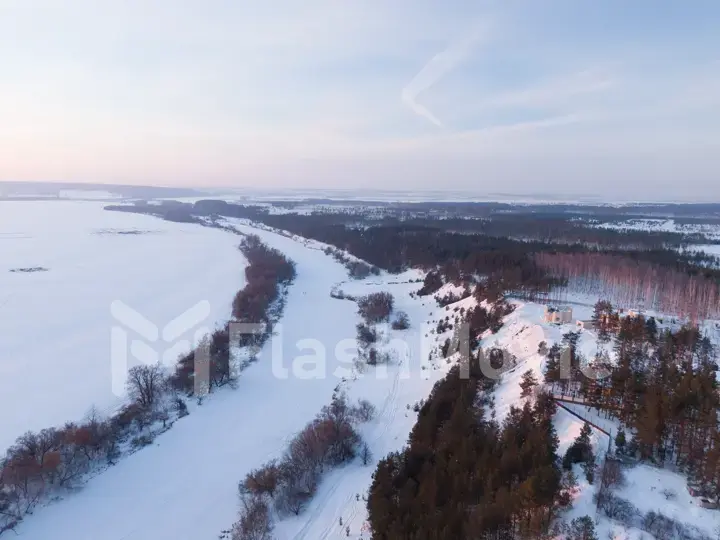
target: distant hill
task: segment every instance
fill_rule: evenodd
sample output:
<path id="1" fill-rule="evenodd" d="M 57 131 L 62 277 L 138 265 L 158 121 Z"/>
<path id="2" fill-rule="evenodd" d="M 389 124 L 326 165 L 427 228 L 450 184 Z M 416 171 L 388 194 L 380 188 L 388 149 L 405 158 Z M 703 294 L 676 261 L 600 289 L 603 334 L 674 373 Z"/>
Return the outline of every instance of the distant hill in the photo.
<path id="1" fill-rule="evenodd" d="M 99 199 L 112 198 L 140 198 L 144 199 L 178 197 L 198 197 L 206 194 L 205 192 L 188 188 L 147 186 L 136 186 L 112 184 L 60 183 L 42 182 L 0 182 L 0 200 L 5 199 L 65 198 L 95 198 Z"/>

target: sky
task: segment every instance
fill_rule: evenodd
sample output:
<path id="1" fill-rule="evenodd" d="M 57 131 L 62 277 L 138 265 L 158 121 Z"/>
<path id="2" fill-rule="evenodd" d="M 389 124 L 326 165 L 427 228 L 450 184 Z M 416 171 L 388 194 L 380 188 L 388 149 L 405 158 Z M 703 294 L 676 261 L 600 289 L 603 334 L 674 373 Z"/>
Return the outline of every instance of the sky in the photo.
<path id="1" fill-rule="evenodd" d="M 429 190 L 446 189 L 486 192 L 681 198 L 697 192 L 703 200 L 720 201 L 720 5 L 716 0 L 445 0 L 0 0 L 0 180 L 19 180 L 165 185 L 172 186 Z"/>

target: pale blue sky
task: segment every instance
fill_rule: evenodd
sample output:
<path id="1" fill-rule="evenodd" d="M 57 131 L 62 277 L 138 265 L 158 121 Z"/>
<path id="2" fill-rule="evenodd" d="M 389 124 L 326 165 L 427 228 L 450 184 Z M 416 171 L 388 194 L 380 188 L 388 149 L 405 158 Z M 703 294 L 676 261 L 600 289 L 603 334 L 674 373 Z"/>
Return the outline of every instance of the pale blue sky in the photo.
<path id="1" fill-rule="evenodd" d="M 693 189 L 720 201 L 720 3 L 715 0 L 509 0 L 501 1 L 357 0 L 237 1 L 225 0 L 0 0 L 0 180 L 44 180 L 215 186 L 375 188 L 444 188 L 523 193 L 533 191 L 635 196 L 654 190 L 659 197 L 685 196 Z"/>

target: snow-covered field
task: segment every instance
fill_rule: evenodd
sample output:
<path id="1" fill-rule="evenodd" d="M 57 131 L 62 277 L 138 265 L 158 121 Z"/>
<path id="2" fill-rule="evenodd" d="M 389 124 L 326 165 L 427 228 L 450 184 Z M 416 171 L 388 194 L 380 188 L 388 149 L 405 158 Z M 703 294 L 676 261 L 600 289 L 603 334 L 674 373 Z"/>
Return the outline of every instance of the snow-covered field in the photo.
<path id="1" fill-rule="evenodd" d="M 0 321 L 2 332 L 0 343 L 0 451 L 4 451 L 22 433 L 81 419 L 94 404 L 100 411 L 109 411 L 121 401 L 112 389 L 111 328 L 123 324 L 112 317 L 111 304 L 119 300 L 161 329 L 200 302 L 207 302 L 208 312 L 199 325 L 211 327 L 229 317 L 231 297 L 244 285 L 245 259 L 237 248 L 238 237 L 225 232 L 190 224 L 169 223 L 149 216 L 105 211 L 100 202 L 40 201 L 0 201 Z M 31 272 L 17 270 L 31 268 L 44 270 Z"/>
<path id="2" fill-rule="evenodd" d="M 720 257 L 720 244 L 703 244 L 699 245 L 694 245 L 687 248 L 692 251 L 699 252 L 703 252 L 707 254 L 717 256 L 715 257 Z"/>
<path id="3" fill-rule="evenodd" d="M 704 235 L 711 240 L 720 240 L 720 225 L 715 224 L 689 223 L 679 223 L 672 219 L 630 219 L 621 221 L 602 223 L 596 226 L 603 228 L 621 230 L 634 230 L 647 231 L 670 232 L 689 234 L 700 234 Z"/>

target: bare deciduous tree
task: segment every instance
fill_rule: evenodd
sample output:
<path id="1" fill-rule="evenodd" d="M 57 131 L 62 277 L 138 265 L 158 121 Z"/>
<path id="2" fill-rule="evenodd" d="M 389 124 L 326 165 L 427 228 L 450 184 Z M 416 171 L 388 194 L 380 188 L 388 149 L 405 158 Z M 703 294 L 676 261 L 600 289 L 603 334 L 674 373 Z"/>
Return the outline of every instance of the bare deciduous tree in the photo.
<path id="1" fill-rule="evenodd" d="M 394 298 L 389 292 L 380 292 L 378 293 L 373 293 L 363 297 L 358 300 L 358 312 L 367 322 L 372 323 L 387 321 L 392 311 L 394 303 Z"/>
<path id="2" fill-rule="evenodd" d="M 159 364 L 149 366 L 145 365 L 135 366 L 128 371 L 128 377 L 126 385 L 128 393 L 135 402 L 144 409 L 151 409 L 157 401 L 162 393 L 165 383 L 165 379 L 162 368 Z"/>
<path id="3" fill-rule="evenodd" d="M 402 311 L 398 311 L 393 319 L 391 327 L 396 330 L 404 330 L 410 328 L 410 323 L 409 318 L 406 312 Z"/>
<path id="4" fill-rule="evenodd" d="M 263 466 L 248 473 L 245 479 L 240 485 L 240 489 L 241 493 L 245 493 L 257 496 L 267 495 L 271 498 L 274 497 L 280 481 L 280 469 L 276 461 L 272 460 Z"/>
<path id="5" fill-rule="evenodd" d="M 363 465 L 367 466 L 370 462 L 372 459 L 372 453 L 369 448 L 367 444 L 368 443 L 363 443 L 360 453 L 360 457 L 362 461 Z"/>
<path id="6" fill-rule="evenodd" d="M 233 527 L 231 535 L 232 540 L 272 540 L 272 534 L 273 526 L 270 508 L 268 503 L 263 497 L 252 496 L 243 499 L 243 503 L 240 512 L 240 517 Z"/>
<path id="7" fill-rule="evenodd" d="M 364 400 L 359 400 L 357 406 L 353 407 L 352 412 L 352 417 L 359 422 L 367 422 L 373 419 L 376 413 L 376 409 L 374 405 L 367 400 L 363 399 Z"/>

